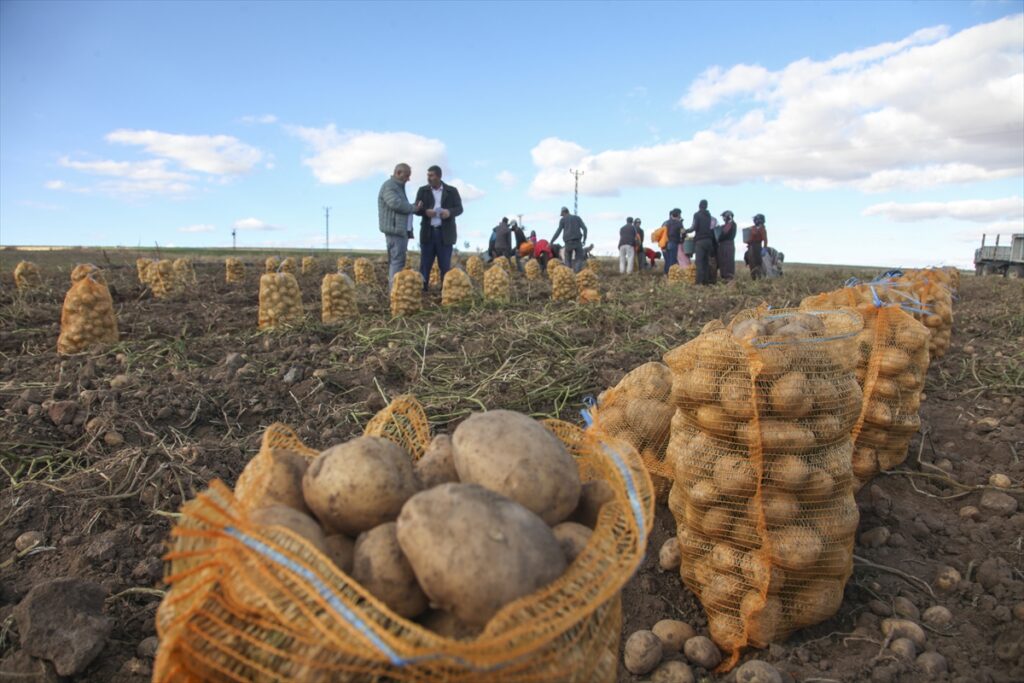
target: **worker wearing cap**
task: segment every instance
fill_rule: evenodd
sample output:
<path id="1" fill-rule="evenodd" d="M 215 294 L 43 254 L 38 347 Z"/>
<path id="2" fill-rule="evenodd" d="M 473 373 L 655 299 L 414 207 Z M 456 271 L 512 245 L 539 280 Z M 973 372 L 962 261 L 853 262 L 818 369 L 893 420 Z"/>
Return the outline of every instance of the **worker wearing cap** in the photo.
<path id="1" fill-rule="evenodd" d="M 578 273 L 583 267 L 586 256 L 583 250 L 583 246 L 587 238 L 587 227 L 580 217 L 570 213 L 567 207 L 561 207 L 561 217 L 558 228 L 550 242 L 555 243 L 560 235 L 564 235 L 565 243 L 564 251 L 566 264 Z"/>

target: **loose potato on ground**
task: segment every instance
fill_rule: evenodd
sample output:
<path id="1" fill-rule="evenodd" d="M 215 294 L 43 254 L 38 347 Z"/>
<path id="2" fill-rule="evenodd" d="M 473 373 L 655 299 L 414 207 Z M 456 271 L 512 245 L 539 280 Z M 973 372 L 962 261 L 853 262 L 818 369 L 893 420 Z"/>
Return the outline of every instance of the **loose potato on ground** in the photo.
<path id="1" fill-rule="evenodd" d="M 556 525 L 552 530 L 556 538 L 560 543 L 566 558 L 567 563 L 572 563 L 583 551 L 589 541 L 593 530 L 577 522 L 567 521 Z"/>
<path id="2" fill-rule="evenodd" d="M 263 526 L 281 526 L 301 536 L 307 540 L 322 553 L 329 556 L 329 551 L 323 531 L 317 522 L 309 515 L 282 504 L 276 504 L 254 510 L 250 513 L 250 520 L 256 524 Z"/>
<path id="3" fill-rule="evenodd" d="M 702 636 L 696 636 L 686 641 L 683 649 L 688 660 L 709 671 L 715 668 L 721 661 L 721 653 L 715 645 L 709 638 Z"/>
<path id="4" fill-rule="evenodd" d="M 392 610 L 403 617 L 412 618 L 424 612 L 428 606 L 426 595 L 420 587 L 409 563 L 399 546 L 396 533 L 396 523 L 388 522 L 360 535 L 355 544 L 352 577 Z"/>
<path id="5" fill-rule="evenodd" d="M 383 438 L 364 436 L 333 447 L 321 453 L 308 468 L 303 479 L 303 494 L 308 506 L 328 530 L 354 535 L 395 519 L 404 504 L 419 488 L 409 456 L 396 444 Z"/>
<path id="6" fill-rule="evenodd" d="M 472 415 L 456 428 L 452 438 L 454 462 L 461 482 L 478 484 L 513 500 L 539 515 L 550 526 L 565 520 L 578 504 L 581 486 L 577 464 L 560 440 L 540 423 L 525 415 L 513 411 L 497 410 Z"/>
<path id="7" fill-rule="evenodd" d="M 626 642 L 624 649 L 624 664 L 627 670 L 633 674 L 640 675 L 650 672 L 660 663 L 663 655 L 662 642 L 651 630 L 639 630 L 630 635 Z"/>
<path id="8" fill-rule="evenodd" d="M 441 434 L 434 437 L 422 457 L 414 463 L 414 469 L 422 489 L 428 489 L 443 483 L 458 481 L 458 475 L 455 469 L 450 436 Z"/>
<path id="9" fill-rule="evenodd" d="M 663 648 L 663 652 L 678 652 L 682 650 L 685 643 L 688 639 L 697 635 L 695 630 L 688 623 L 676 620 L 669 619 L 665 619 L 656 623 L 651 630 L 662 642 Z"/>
<path id="10" fill-rule="evenodd" d="M 449 611 L 469 625 L 483 626 L 505 605 L 546 585 L 561 576 L 567 565 L 560 543 L 541 518 L 521 505 L 479 485 L 447 483 L 415 495 L 405 504 L 397 521 L 397 539 L 419 582 L 433 605 Z"/>

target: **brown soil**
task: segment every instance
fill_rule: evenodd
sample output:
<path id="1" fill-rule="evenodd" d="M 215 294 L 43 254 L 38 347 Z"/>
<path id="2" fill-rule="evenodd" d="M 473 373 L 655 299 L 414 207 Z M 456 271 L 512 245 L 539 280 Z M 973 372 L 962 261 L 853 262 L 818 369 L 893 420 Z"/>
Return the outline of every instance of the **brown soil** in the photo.
<path id="1" fill-rule="evenodd" d="M 784 280 L 701 289 L 666 290 L 662 280 L 647 276 L 621 280 L 607 272 L 601 283 L 609 301 L 589 308 L 551 304 L 548 284 L 519 281 L 517 301 L 504 309 L 477 302 L 470 311 L 441 311 L 434 291 L 427 312 L 391 321 L 382 289 L 361 294 L 360 319 L 333 329 L 312 321 L 319 319 L 319 278 L 300 277 L 311 323 L 286 333 L 265 334 L 255 330 L 258 268 L 252 258 L 243 287 L 225 285 L 220 262 L 197 264 L 201 287 L 184 301 L 156 301 L 136 280 L 131 254 L 114 255 L 107 271 L 124 342 L 104 353 L 63 358 L 55 353 L 60 307 L 70 268 L 83 254 L 65 253 L 44 267 L 45 289 L 22 296 L 12 289 L 10 254 L 5 254 L 0 289 L 0 507 L 0 660 L 18 653 L 18 635 L 10 612 L 35 583 L 45 579 L 76 575 L 109 588 L 107 608 L 116 624 L 106 647 L 78 681 L 144 681 L 151 661 L 135 652 L 141 640 L 153 634 L 165 540 L 178 507 L 216 477 L 233 484 L 269 423 L 288 422 L 311 447 L 322 448 L 354 435 L 391 396 L 410 392 L 421 398 L 436 430 L 445 431 L 483 405 L 580 422 L 581 399 L 614 384 L 626 371 L 693 337 L 705 322 L 766 300 L 776 306 L 795 305 L 803 296 L 839 286 L 851 271 L 821 268 L 790 269 Z M 898 596 L 909 598 L 920 611 L 940 603 L 955 615 L 950 629 L 928 631 L 928 646 L 947 657 L 950 681 L 1024 681 L 1024 623 L 1014 618 L 1013 607 L 1024 600 L 1024 513 L 997 514 L 982 510 L 974 520 L 959 517 L 961 507 L 979 504 L 980 488 L 996 471 L 1021 484 L 1024 435 L 1024 283 L 965 277 L 949 355 L 931 365 L 922 416 L 924 436 L 914 439 L 907 464 L 860 490 L 861 532 L 885 525 L 892 534 L 885 546 L 857 548 L 858 562 L 838 615 L 752 657 L 768 660 L 798 681 L 935 680 L 881 649 L 880 617 Z M 657 570 L 657 549 L 675 530 L 669 511 L 660 506 L 647 560 L 624 592 L 624 636 L 664 618 L 683 619 L 701 630 L 705 622 L 700 605 L 673 574 Z M 910 575 L 929 583 L 943 564 L 956 568 L 964 579 L 954 592 L 933 595 Z M 26 531 L 41 531 L 45 545 L 18 558 L 13 541 Z M 639 680 L 621 670 L 620 681 Z M 998 427 L 980 421 L 995 416 Z M 1010 490 L 1020 504 L 1021 489 Z"/>

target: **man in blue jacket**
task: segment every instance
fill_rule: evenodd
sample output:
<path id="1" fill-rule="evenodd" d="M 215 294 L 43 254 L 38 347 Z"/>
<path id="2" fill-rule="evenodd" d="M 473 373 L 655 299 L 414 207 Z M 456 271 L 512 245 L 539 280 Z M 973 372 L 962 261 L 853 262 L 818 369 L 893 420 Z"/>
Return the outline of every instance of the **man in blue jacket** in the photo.
<path id="1" fill-rule="evenodd" d="M 580 217 L 570 213 L 568 207 L 562 207 L 558 229 L 550 241 L 553 245 L 560 235 L 564 235 L 565 243 L 566 264 L 576 272 L 580 271 L 584 264 L 586 257 L 583 250 L 583 245 L 587 239 L 587 227 Z"/>
<path id="2" fill-rule="evenodd" d="M 405 186 L 411 175 L 411 169 L 408 164 L 400 163 L 395 168 L 392 176 L 382 184 L 378 196 L 379 230 L 386 235 L 386 244 L 389 266 L 389 274 L 388 285 L 389 289 L 396 273 L 404 269 L 406 262 L 408 239 L 412 237 L 412 216 L 416 210 L 416 206 L 409 203 L 405 191 Z"/>
<path id="3" fill-rule="evenodd" d="M 463 213 L 463 208 L 460 195 L 457 189 L 442 182 L 442 169 L 435 164 L 429 168 L 427 174 L 428 184 L 419 188 L 416 197 L 416 214 L 421 216 L 420 235 L 421 257 L 420 270 L 424 280 L 424 291 L 427 291 L 431 270 L 436 257 L 438 265 L 442 284 L 446 273 L 450 270 L 453 247 L 457 240 L 457 228 L 455 218 Z"/>

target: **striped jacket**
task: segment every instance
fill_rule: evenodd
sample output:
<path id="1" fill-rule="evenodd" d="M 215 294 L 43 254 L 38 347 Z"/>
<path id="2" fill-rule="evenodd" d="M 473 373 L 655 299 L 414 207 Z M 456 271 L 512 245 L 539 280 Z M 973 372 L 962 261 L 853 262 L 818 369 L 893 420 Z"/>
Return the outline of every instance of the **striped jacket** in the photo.
<path id="1" fill-rule="evenodd" d="M 410 228 L 409 216 L 414 212 L 415 207 L 407 199 L 404 186 L 392 177 L 387 179 L 382 185 L 378 195 L 379 228 L 381 232 L 390 235 L 406 237 Z"/>

